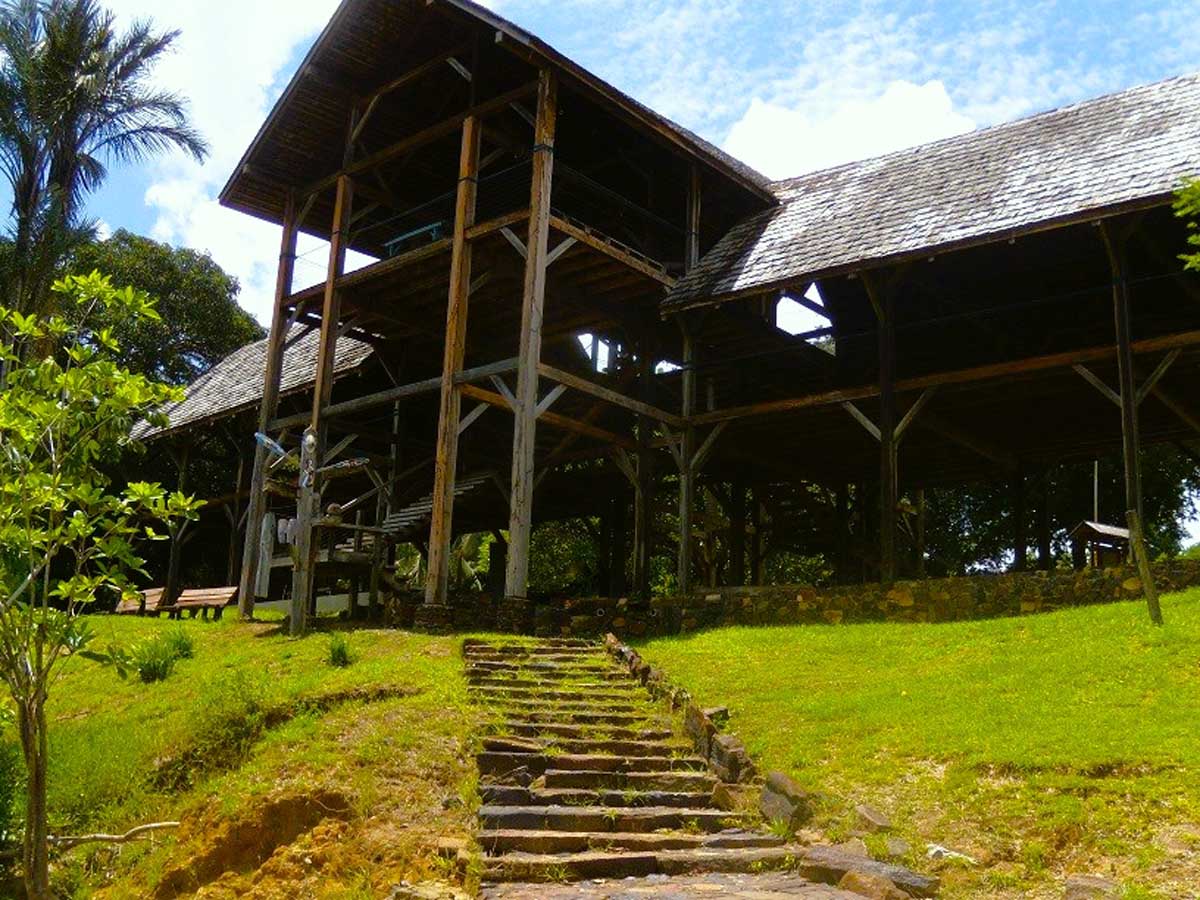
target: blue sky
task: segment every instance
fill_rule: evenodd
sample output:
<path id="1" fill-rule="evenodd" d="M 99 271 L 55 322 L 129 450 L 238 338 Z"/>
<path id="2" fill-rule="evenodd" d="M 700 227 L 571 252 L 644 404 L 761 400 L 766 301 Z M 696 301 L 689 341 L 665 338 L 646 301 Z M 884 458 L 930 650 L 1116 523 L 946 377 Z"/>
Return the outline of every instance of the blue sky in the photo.
<path id="1" fill-rule="evenodd" d="M 916 144 L 1200 68 L 1200 0 L 1026 2 L 1022 0 L 866 2 L 763 0 L 491 0 L 487 4 L 619 87 L 776 178 Z M 192 0 L 167 4 L 159 0 L 110 0 L 120 17 L 150 17 L 162 27 L 182 30 L 176 52 L 159 68 L 160 83 L 191 98 L 195 121 L 212 145 L 212 157 L 202 166 L 174 156 L 138 169 L 119 169 L 91 204 L 92 213 L 111 228 L 122 227 L 206 251 L 241 280 L 243 306 L 266 319 L 278 247 L 278 229 L 219 208 L 214 198 L 302 57 L 337 5 L 335 0 Z M 322 247 L 308 241 L 296 277 L 309 284 L 323 278 Z"/>

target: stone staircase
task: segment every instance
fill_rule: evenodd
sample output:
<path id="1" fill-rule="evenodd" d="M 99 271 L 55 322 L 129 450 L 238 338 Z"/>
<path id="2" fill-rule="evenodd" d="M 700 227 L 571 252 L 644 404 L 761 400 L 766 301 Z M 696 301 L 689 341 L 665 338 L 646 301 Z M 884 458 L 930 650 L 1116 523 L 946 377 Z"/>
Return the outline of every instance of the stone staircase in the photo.
<path id="1" fill-rule="evenodd" d="M 472 699 L 483 713 L 487 732 L 477 758 L 482 806 L 478 812 L 485 898 L 547 897 L 552 883 L 592 881 L 570 896 L 607 897 L 595 880 L 646 879 L 650 896 L 656 896 L 654 883 L 686 876 L 696 882 L 733 877 L 723 873 L 755 873 L 790 868 L 803 851 L 779 837 L 753 828 L 743 815 L 717 806 L 713 801 L 717 780 L 676 729 L 669 710 L 612 660 L 600 644 L 574 640 L 498 639 L 494 641 L 467 640 L 463 646 Z M 789 890 L 779 896 L 856 897 L 793 876 Z M 669 895 L 711 896 L 711 886 Z M 753 882 L 757 875 L 745 874 L 739 882 Z"/>

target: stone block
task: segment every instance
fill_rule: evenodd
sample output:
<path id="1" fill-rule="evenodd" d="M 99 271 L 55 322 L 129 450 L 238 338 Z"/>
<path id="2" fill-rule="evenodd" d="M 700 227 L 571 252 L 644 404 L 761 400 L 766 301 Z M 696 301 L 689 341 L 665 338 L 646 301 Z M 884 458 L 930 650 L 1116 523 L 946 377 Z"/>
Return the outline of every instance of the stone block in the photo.
<path id="1" fill-rule="evenodd" d="M 1122 893 L 1120 886 L 1116 883 L 1106 878 L 1092 875 L 1072 875 L 1067 878 L 1064 894 L 1064 900 L 1108 900 L 1120 897 Z"/>
<path id="2" fill-rule="evenodd" d="M 716 734 L 711 740 L 708 758 L 721 780 L 733 783 L 752 780 L 754 773 L 754 768 L 744 745 L 737 737 L 727 734 Z"/>
<path id="3" fill-rule="evenodd" d="M 818 846 L 808 848 L 799 862 L 797 869 L 798 873 L 809 880 L 836 886 L 850 871 L 880 876 L 889 880 L 912 897 L 935 897 L 941 883 L 937 877 L 923 875 L 901 866 L 884 863 L 846 853 L 833 847 Z"/>
<path id="4" fill-rule="evenodd" d="M 764 818 L 770 822 L 782 821 L 787 823 L 793 831 L 802 827 L 810 821 L 813 815 L 812 796 L 782 772 L 772 772 L 768 775 L 760 797 L 759 808 Z"/>
<path id="5" fill-rule="evenodd" d="M 689 704 L 685 709 L 684 720 L 685 731 L 692 740 L 697 753 L 705 758 L 709 756 L 712 738 L 716 730 L 712 723 L 702 710 L 693 704 Z"/>
<path id="6" fill-rule="evenodd" d="M 865 872 L 851 871 L 841 878 L 837 886 L 841 890 L 849 892 L 870 900 L 909 900 L 909 895 L 889 879 L 880 875 Z"/>
<path id="7" fill-rule="evenodd" d="M 869 832 L 878 833 L 890 831 L 893 827 L 890 819 L 887 815 L 867 804 L 859 804 L 854 810 L 861 826 Z"/>

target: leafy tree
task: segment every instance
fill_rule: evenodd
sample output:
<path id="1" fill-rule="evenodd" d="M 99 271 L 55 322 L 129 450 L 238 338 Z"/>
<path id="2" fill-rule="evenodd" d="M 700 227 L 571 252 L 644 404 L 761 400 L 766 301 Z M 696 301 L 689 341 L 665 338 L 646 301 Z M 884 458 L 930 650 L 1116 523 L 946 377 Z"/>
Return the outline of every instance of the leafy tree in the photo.
<path id="1" fill-rule="evenodd" d="M 126 317 L 155 318 L 153 301 L 133 289 L 116 290 L 107 278 L 96 274 L 64 278 L 53 285 L 54 293 L 80 311 L 78 316 L 39 317 L 0 307 L 0 360 L 10 366 L 7 389 L 0 393 L 0 674 L 13 700 L 27 777 L 23 862 L 28 897 L 50 898 L 46 807 L 48 746 L 45 707 L 48 693 L 66 659 L 87 654 L 92 634 L 76 613 L 103 592 L 130 592 L 128 577 L 143 567 L 134 545 L 140 538 L 161 539 L 149 523 L 194 515 L 197 503 L 177 493 L 168 495 L 159 485 L 136 481 L 116 492 L 104 472 L 131 443 L 131 426 L 165 402 L 179 398 L 180 390 L 129 371 L 114 361 L 121 353 L 110 326 L 90 327 L 93 316 L 106 324 Z M 28 352 L 49 344 L 52 352 Z"/>
<path id="2" fill-rule="evenodd" d="M 106 273 L 116 284 L 129 285 L 156 298 L 159 316 L 112 324 L 114 335 L 121 344 L 124 365 L 134 371 L 173 384 L 188 384 L 221 359 L 242 346 L 263 336 L 263 329 L 238 304 L 239 285 L 236 278 L 225 273 L 207 254 L 184 248 L 176 248 L 119 229 L 109 240 L 85 243 L 74 252 L 69 265 L 73 271 L 88 272 L 95 270 Z"/>
<path id="3" fill-rule="evenodd" d="M 1174 208 L 1177 216 L 1186 220 L 1186 226 L 1189 232 L 1187 242 L 1192 251 L 1181 254 L 1180 258 L 1184 261 L 1186 270 L 1200 271 L 1200 201 L 1200 179 L 1187 184 L 1178 192 Z"/>
<path id="4" fill-rule="evenodd" d="M 177 95 L 156 89 L 149 78 L 154 67 L 176 38 L 177 32 L 155 33 L 148 22 L 137 22 L 126 32 L 116 30 L 114 16 L 93 0 L 7 0 L 0 5 L 0 168 L 13 196 L 12 246 L 4 256 L 2 276 L 9 303 L 20 313 L 45 315 L 53 296 L 50 287 L 63 256 L 93 233 L 83 214 L 83 202 L 107 177 L 106 161 L 131 162 L 177 147 L 202 160 L 207 146 L 188 122 L 184 103 Z"/>

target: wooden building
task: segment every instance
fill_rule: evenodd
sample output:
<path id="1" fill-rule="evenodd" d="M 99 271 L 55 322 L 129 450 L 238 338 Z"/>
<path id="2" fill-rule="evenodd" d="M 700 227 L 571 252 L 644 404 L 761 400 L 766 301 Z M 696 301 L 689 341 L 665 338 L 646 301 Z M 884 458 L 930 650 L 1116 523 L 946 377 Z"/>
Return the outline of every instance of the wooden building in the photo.
<path id="1" fill-rule="evenodd" d="M 678 587 L 690 587 L 697 490 L 725 497 L 735 522 L 755 517 L 746 486 L 781 480 L 818 484 L 875 505 L 880 578 L 894 576 L 900 491 L 1005 474 L 1022 504 L 1027 480 L 1047 463 L 1124 448 L 1128 508 L 1140 504 L 1138 449 L 1144 441 L 1188 442 L 1200 436 L 1200 407 L 1193 391 L 1200 354 L 1200 284 L 1177 262 L 1185 232 L 1168 207 L 1181 178 L 1200 173 L 1200 77 L 1179 78 L 883 157 L 774 183 L 620 92 L 524 31 L 468 0 L 344 0 L 221 193 L 223 204 L 283 226 L 279 273 L 256 430 L 268 438 L 255 444 L 241 572 L 242 612 L 254 609 L 263 520 L 271 510 L 291 521 L 293 627 L 302 628 L 320 566 L 319 548 L 347 540 L 381 542 L 403 514 L 427 511 L 429 575 L 421 619 L 432 624 L 444 615 L 451 537 L 464 529 L 507 530 L 505 596 L 517 610 L 527 595 L 530 533 L 539 516 L 600 514 L 617 495 L 630 498 L 632 588 L 646 589 L 654 491 L 678 491 Z M 310 406 L 295 411 L 282 400 L 286 344 L 305 328 L 317 335 Z M 330 240 L 326 279 L 310 287 L 292 284 L 299 231 Z M 348 338 L 372 348 L 372 376 L 334 383 L 339 349 Z M 797 336 L 776 327 L 776 308 L 786 298 L 811 309 L 829 325 Z M 752 554 L 735 528 L 729 571 L 742 575 Z M 578 336 L 598 335 L 609 359 L 600 365 Z M 347 272 L 350 249 L 376 261 Z M 406 506 L 402 496 L 428 498 L 422 511 Z M 487 502 L 465 502 L 484 483 Z M 300 462 L 290 481 L 271 478 Z"/>

